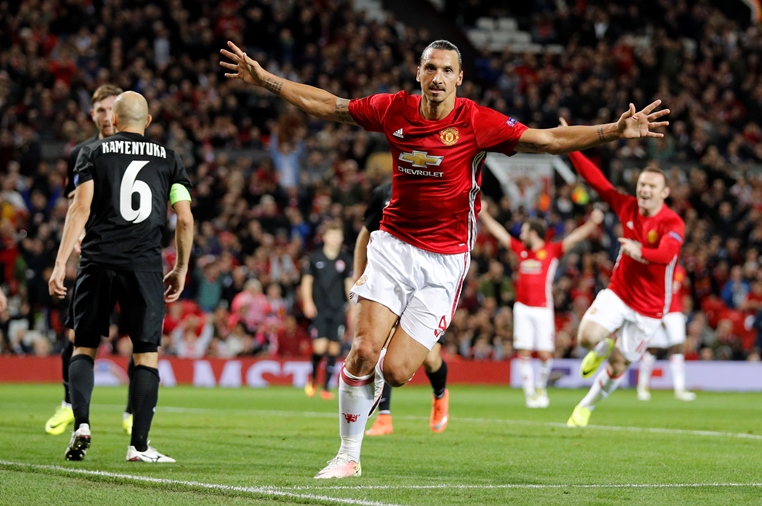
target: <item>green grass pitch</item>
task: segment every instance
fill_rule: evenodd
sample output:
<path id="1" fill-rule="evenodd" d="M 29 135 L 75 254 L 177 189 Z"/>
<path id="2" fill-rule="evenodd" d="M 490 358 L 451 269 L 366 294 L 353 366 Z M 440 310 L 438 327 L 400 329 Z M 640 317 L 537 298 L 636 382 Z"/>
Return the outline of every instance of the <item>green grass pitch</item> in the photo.
<path id="1" fill-rule="evenodd" d="M 633 390 L 620 390 L 598 406 L 587 429 L 567 429 L 565 422 L 584 391 L 550 390 L 551 408 L 544 410 L 525 409 L 522 392 L 506 388 L 451 386 L 450 424 L 442 435 L 429 431 L 430 389 L 419 387 L 396 388 L 393 398 L 394 436 L 364 438 L 362 478 L 318 481 L 311 478 L 338 449 L 337 401 L 309 399 L 299 389 L 279 387 L 264 389 L 198 389 L 183 387 L 162 389 L 150 439 L 159 450 L 179 460 L 176 464 L 157 465 L 124 462 L 129 438 L 120 428 L 126 388 L 95 388 L 91 413 L 93 443 L 84 462 L 66 462 L 63 456 L 71 432 L 55 437 L 44 433 L 43 425 L 61 399 L 60 385 L 1 385 L 0 393 L 0 505 L 210 505 L 214 504 L 449 505 L 563 504 L 567 505 L 654 504 L 727 505 L 762 504 L 762 393 L 700 393 L 696 401 L 687 403 L 674 400 L 669 392 L 655 392 L 651 402 L 637 401 Z"/>

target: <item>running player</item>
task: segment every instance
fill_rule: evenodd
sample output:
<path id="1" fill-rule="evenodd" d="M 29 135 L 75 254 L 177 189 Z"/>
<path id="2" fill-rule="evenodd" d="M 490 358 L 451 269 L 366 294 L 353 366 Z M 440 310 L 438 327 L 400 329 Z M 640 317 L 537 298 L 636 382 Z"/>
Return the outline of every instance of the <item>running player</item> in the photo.
<path id="1" fill-rule="evenodd" d="M 433 432 L 442 432 L 446 429 L 449 419 L 449 392 L 446 388 L 447 370 L 447 363 L 442 359 L 441 348 L 446 342 L 443 332 L 424 360 L 423 365 L 433 390 L 432 410 L 430 416 L 430 427 Z M 380 229 L 383 210 L 391 201 L 392 193 L 392 186 L 390 182 L 378 186 L 373 192 L 364 217 L 364 225 L 361 230 L 356 241 L 354 256 L 354 272 L 356 277 L 363 272 L 367 263 L 367 250 L 371 233 Z M 379 413 L 372 427 L 365 432 L 366 435 L 377 436 L 393 434 L 393 425 L 391 413 L 391 403 L 392 387 L 385 382 L 378 408 Z"/>
<path id="2" fill-rule="evenodd" d="M 583 427 L 587 425 L 592 411 L 598 402 L 609 396 L 617 387 L 630 363 L 638 361 L 646 350 L 671 302 L 673 273 L 684 237 L 684 222 L 677 214 L 667 207 L 664 201 L 669 194 L 666 177 L 660 169 L 646 168 L 639 174 L 635 197 L 618 192 L 596 166 L 581 153 L 576 152 L 569 155 L 574 167 L 585 180 L 614 211 L 622 224 L 624 238 L 620 238 L 620 251 L 608 288 L 600 291 L 580 322 L 577 339 L 579 344 L 590 350 L 582 362 L 581 375 L 586 378 L 591 377 L 608 356 L 608 365 L 599 372 L 589 392 L 576 407 L 567 422 L 569 426 Z M 616 341 L 608 336 L 617 332 Z"/>
<path id="3" fill-rule="evenodd" d="M 527 408 L 548 408 L 547 384 L 552 368 L 552 355 L 555 350 L 555 336 L 552 285 L 559 260 L 563 255 L 591 234 L 603 222 L 604 214 L 598 208 L 592 212 L 589 221 L 577 228 L 560 242 L 545 242 L 547 227 L 542 219 L 532 218 L 522 224 L 519 240 L 515 238 L 487 212 L 486 201 L 482 201 L 482 209 L 479 217 L 486 228 L 504 247 L 512 249 L 519 261 L 516 288 L 516 301 L 513 308 L 514 322 L 514 348 L 518 351 L 519 365 Z M 539 374 L 535 383 L 531 359 L 533 350 L 537 352 L 540 360 Z"/>
<path id="4" fill-rule="evenodd" d="M 89 112 L 98 132 L 92 138 L 88 139 L 72 148 L 68 157 L 67 178 L 65 189 L 65 193 L 70 201 L 74 196 L 74 170 L 79 152 L 84 146 L 92 144 L 115 133 L 112 121 L 112 106 L 115 99 L 124 90 L 108 83 L 97 88 L 91 98 L 92 108 Z M 52 435 L 59 435 L 66 431 L 68 425 L 74 421 L 74 415 L 72 410 L 68 386 L 69 376 L 68 369 L 74 346 L 73 314 L 73 295 L 70 299 L 69 308 L 64 326 L 67 330 L 67 341 L 61 354 L 63 383 L 65 393 L 63 401 L 45 425 L 45 431 Z M 131 433 L 133 417 L 129 394 L 127 404 L 123 416 L 122 427 L 127 433 Z M 128 377 L 131 378 L 134 370 L 134 362 L 131 357 L 128 367 Z"/>
<path id="5" fill-rule="evenodd" d="M 49 283 L 50 296 L 65 298 L 67 291 L 63 284 L 66 262 L 81 234 L 85 231 L 81 249 L 81 260 L 74 290 L 74 315 L 75 346 L 69 369 L 69 387 L 76 426 L 65 454 L 66 460 L 83 460 L 91 441 L 89 411 L 94 379 L 94 361 L 101 337 L 106 332 L 114 303 L 119 303 L 133 346 L 133 357 L 136 364 L 130 393 L 134 412 L 134 424 L 125 460 L 149 462 L 175 462 L 148 445 L 148 434 L 157 401 L 159 383 L 157 350 L 160 342 L 165 302 L 177 301 L 183 289 L 193 240 L 193 219 L 190 209 L 190 183 L 179 156 L 172 151 L 145 138 L 143 133 L 152 120 L 144 96 L 133 92 L 119 94 L 113 105 L 113 124 L 117 131 L 115 135 L 83 147 L 76 164 L 74 182 L 76 188 L 73 202 L 68 211 L 61 242 Z M 167 219 L 167 199 L 177 214 L 176 236 L 177 259 L 174 268 L 162 279 L 161 238 Z"/>
<path id="6" fill-rule="evenodd" d="M 320 361 L 327 354 L 324 383 L 320 395 L 322 399 L 330 400 L 335 397 L 329 390 L 329 383 L 334 371 L 334 367 L 340 352 L 340 343 L 344 333 L 346 318 L 346 306 L 350 289 L 352 285 L 351 265 L 349 257 L 341 252 L 344 236 L 341 222 L 336 221 L 325 224 L 323 235 L 323 248 L 309 256 L 309 263 L 301 281 L 301 292 L 304 304 L 304 315 L 312 320 L 310 331 L 312 342 L 312 376 L 305 386 L 305 392 L 309 398 L 315 395 Z"/>
<path id="7" fill-rule="evenodd" d="M 658 328 L 654 337 L 648 345 L 648 351 L 642 356 L 638 375 L 637 396 L 639 400 L 648 401 L 651 397 L 649 386 L 651 376 L 656 358 L 654 354 L 661 350 L 668 350 L 671 371 L 675 398 L 682 401 L 694 401 L 697 394 L 686 390 L 685 360 L 682 347 L 686 339 L 686 318 L 683 312 L 683 292 L 687 279 L 686 272 L 683 266 L 678 264 L 674 272 L 673 287 L 673 294 L 669 311 L 662 319 L 662 324 Z"/>
<path id="8" fill-rule="evenodd" d="M 562 153 L 583 149 L 622 138 L 662 137 L 649 130 L 667 123 L 654 121 L 670 111 L 653 112 L 660 102 L 656 101 L 638 113 L 632 104 L 617 122 L 605 125 L 530 129 L 514 119 L 465 99 L 456 98 L 456 89 L 463 81 L 462 61 L 458 47 L 447 41 L 433 41 L 421 54 L 416 76 L 421 85 L 421 96 L 402 91 L 394 94 L 379 94 L 352 100 L 338 97 L 325 90 L 283 79 L 268 72 L 231 42 L 220 52 L 232 62 L 220 62 L 221 66 L 231 71 L 224 76 L 264 88 L 319 119 L 358 125 L 369 131 L 384 133 L 395 161 L 392 199 L 384 211 L 380 229 L 372 234 L 368 249 L 368 263 L 350 295 L 358 304 L 355 338 L 340 375 L 339 400 L 341 446 L 337 455 L 316 475 L 316 479 L 361 476 L 360 453 L 365 426 L 380 397 L 385 381 L 396 387 L 406 384 L 451 322 L 470 263 L 469 251 L 474 244 L 482 165 L 487 151 L 512 154 L 516 151 Z M 384 348 L 393 326 L 397 325 L 388 345 Z"/>

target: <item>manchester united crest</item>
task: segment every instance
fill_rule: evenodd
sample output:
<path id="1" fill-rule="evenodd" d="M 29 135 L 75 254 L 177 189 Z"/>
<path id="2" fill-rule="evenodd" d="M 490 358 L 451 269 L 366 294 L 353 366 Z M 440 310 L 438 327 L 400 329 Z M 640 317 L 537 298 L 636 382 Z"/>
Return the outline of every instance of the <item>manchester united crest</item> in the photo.
<path id="1" fill-rule="evenodd" d="M 654 230 L 650 230 L 647 234 L 646 238 L 649 244 L 654 244 L 657 242 L 658 238 L 658 233 Z"/>
<path id="2" fill-rule="evenodd" d="M 547 257 L 547 253 L 546 250 L 542 249 L 537 254 L 537 259 L 542 260 L 543 260 Z"/>
<path id="3" fill-rule="evenodd" d="M 440 132 L 440 140 L 447 146 L 451 146 L 457 143 L 459 139 L 459 133 L 457 129 L 453 127 L 450 127 L 445 129 Z"/>

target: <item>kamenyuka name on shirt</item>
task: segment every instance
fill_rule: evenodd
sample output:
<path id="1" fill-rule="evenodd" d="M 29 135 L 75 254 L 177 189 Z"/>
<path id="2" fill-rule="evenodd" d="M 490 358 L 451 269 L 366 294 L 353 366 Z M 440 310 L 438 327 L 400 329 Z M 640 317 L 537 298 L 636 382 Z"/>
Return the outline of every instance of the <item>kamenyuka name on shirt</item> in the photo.
<path id="1" fill-rule="evenodd" d="M 102 152 L 105 154 L 109 153 L 128 154 L 143 156 L 167 157 L 165 148 L 163 146 L 149 142 L 115 140 L 111 141 L 106 141 L 102 143 Z"/>

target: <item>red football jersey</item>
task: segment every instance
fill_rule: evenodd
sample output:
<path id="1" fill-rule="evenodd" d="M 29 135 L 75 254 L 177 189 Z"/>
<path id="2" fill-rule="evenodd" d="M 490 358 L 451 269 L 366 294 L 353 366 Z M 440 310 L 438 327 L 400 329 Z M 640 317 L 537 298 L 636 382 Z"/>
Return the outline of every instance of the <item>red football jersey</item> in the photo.
<path id="1" fill-rule="evenodd" d="M 668 313 L 683 312 L 684 308 L 683 298 L 685 294 L 685 286 L 684 286 L 687 275 L 685 268 L 681 265 L 678 264 L 676 267 L 673 280 L 672 287 L 673 292 L 672 301 L 669 307 Z"/>
<path id="2" fill-rule="evenodd" d="M 349 101 L 349 111 L 355 122 L 366 130 L 384 133 L 389 143 L 394 163 L 391 200 L 382 213 L 381 229 L 420 249 L 443 254 L 454 254 L 470 251 L 474 246 L 477 230 L 476 221 L 480 206 L 481 168 L 488 150 L 513 155 L 515 146 L 527 127 L 511 118 L 464 98 L 457 98 L 453 111 L 443 120 L 429 121 L 420 116 L 421 97 L 401 91 L 395 94 L 379 94 Z"/>
<path id="3" fill-rule="evenodd" d="M 672 302 L 672 281 L 684 235 L 684 223 L 680 216 L 664 205 L 658 213 L 651 217 L 642 216 L 639 212 L 636 197 L 624 194 L 616 190 L 595 165 L 581 153 L 576 152 L 568 155 L 577 171 L 598 194 L 602 199 L 608 203 L 617 215 L 622 225 L 623 237 L 639 242 L 642 246 L 642 260 L 636 260 L 620 252 L 613 271 L 609 288 L 629 307 L 642 315 L 653 318 L 661 318 L 668 312 Z"/>
<path id="4" fill-rule="evenodd" d="M 519 262 L 516 289 L 516 301 L 531 307 L 544 307 L 553 308 L 552 285 L 559 260 L 563 255 L 563 242 L 546 242 L 542 249 L 535 251 L 527 249 L 523 242 L 511 236 L 511 247 L 518 257 Z"/>

